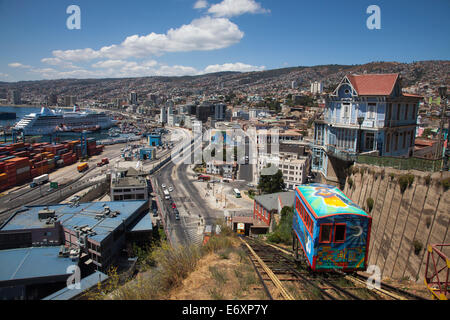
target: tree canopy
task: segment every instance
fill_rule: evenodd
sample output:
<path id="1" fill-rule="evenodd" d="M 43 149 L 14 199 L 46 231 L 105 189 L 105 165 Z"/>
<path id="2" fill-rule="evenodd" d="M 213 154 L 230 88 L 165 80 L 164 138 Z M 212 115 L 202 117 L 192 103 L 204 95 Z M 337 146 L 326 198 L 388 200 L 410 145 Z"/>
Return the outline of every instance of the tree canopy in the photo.
<path id="1" fill-rule="evenodd" d="M 264 194 L 268 194 L 272 193 L 281 192 L 285 188 L 285 184 L 283 179 L 283 175 L 281 170 L 278 170 L 276 174 L 270 175 L 261 175 L 259 180 L 258 189 L 259 190 Z M 269 166 L 267 168 L 271 166 L 269 164 Z"/>

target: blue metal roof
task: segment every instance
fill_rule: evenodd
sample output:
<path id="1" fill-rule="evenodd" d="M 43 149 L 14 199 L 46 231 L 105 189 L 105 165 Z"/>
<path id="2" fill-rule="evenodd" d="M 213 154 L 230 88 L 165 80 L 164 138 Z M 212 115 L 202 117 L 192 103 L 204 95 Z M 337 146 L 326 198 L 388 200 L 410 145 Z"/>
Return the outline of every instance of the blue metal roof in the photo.
<path id="1" fill-rule="evenodd" d="M 100 243 L 110 233 L 123 223 L 129 225 L 133 219 L 130 219 L 147 201 L 143 200 L 137 200 L 135 201 L 92 202 L 90 203 L 82 203 L 77 207 L 72 207 L 68 204 L 63 204 L 44 206 L 35 206 L 25 207 L 26 210 L 17 214 L 0 229 L 0 231 L 40 228 L 45 228 L 53 225 L 46 225 L 44 220 L 39 220 L 38 216 L 38 212 L 43 209 L 48 207 L 49 210 L 55 210 L 55 215 L 58 219 L 64 228 L 72 229 L 76 226 L 87 226 L 92 228 L 98 235 L 88 237 Z M 111 212 L 115 211 L 121 213 L 114 217 L 107 217 L 99 219 L 95 218 L 96 214 L 104 211 L 105 206 L 109 207 Z"/>
<path id="2" fill-rule="evenodd" d="M 67 274 L 67 267 L 75 263 L 69 258 L 58 257 L 59 251 L 59 247 L 31 247 L 29 248 L 12 249 L 4 250 L 0 250 L 0 282 L 3 281 L 23 279 L 54 276 L 63 275 Z"/>
<path id="3" fill-rule="evenodd" d="M 146 214 L 131 230 L 132 232 L 143 231 L 149 231 L 153 230 L 153 227 L 151 218 L 149 214 Z"/>
<path id="4" fill-rule="evenodd" d="M 92 274 L 80 280 L 80 284 L 81 288 L 79 289 L 73 288 L 75 289 L 70 289 L 66 287 L 42 299 L 43 300 L 69 300 L 78 295 L 84 291 L 96 285 L 99 281 L 102 282 L 110 277 L 107 275 L 99 271 L 97 271 Z"/>

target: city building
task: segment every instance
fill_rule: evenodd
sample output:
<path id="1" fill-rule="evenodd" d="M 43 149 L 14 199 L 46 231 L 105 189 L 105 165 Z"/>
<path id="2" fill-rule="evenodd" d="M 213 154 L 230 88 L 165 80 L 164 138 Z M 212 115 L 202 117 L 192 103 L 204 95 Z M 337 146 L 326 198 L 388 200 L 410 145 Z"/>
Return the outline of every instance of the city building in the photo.
<path id="1" fill-rule="evenodd" d="M 129 104 L 133 105 L 137 105 L 138 102 L 137 97 L 137 93 L 135 92 L 130 92 L 129 95 Z"/>
<path id="2" fill-rule="evenodd" d="M 421 96 L 403 93 L 399 74 L 363 74 L 361 75 L 348 75 L 343 78 L 333 93 L 327 97 L 323 119 L 315 120 L 312 170 L 318 172 L 331 183 L 341 181 L 340 170 L 356 160 L 357 154 L 368 154 L 376 156 L 411 157 L 413 154 L 418 108 Z"/>
<path id="3" fill-rule="evenodd" d="M 156 148 L 141 148 L 139 151 L 139 159 L 142 160 L 152 160 L 156 159 Z"/>
<path id="4" fill-rule="evenodd" d="M 147 136 L 148 138 L 148 142 L 149 146 L 162 146 L 162 141 L 161 134 L 152 133 Z"/>
<path id="5" fill-rule="evenodd" d="M 267 228 L 263 231 L 269 232 L 273 231 L 274 214 L 280 214 L 282 210 L 285 206 L 293 207 L 294 203 L 295 193 L 293 192 L 280 192 L 277 193 L 262 195 L 254 197 L 253 220 L 263 223 Z"/>
<path id="6" fill-rule="evenodd" d="M 323 86 L 321 82 L 316 81 L 311 83 L 311 87 L 310 92 L 313 94 L 321 94 L 323 91 Z"/>
<path id="7" fill-rule="evenodd" d="M 111 192 L 111 200 L 115 201 L 134 200 L 148 200 L 148 184 L 147 180 L 143 177 L 138 175 L 136 170 L 130 168 L 123 170 L 117 170 L 115 174 L 112 175 L 110 188 Z"/>
<path id="8" fill-rule="evenodd" d="M 58 103 L 58 96 L 55 94 L 53 93 L 48 96 L 48 105 L 52 106 L 56 106 Z"/>
<path id="9" fill-rule="evenodd" d="M 216 103 L 218 104 L 214 104 L 214 120 L 219 121 L 223 121 L 226 119 L 226 115 L 227 107 L 225 104 L 221 103 Z"/>
<path id="10" fill-rule="evenodd" d="M 75 265 L 70 257 L 59 257 L 60 248 L 58 246 L 40 247 L 30 247 L 25 248 L 20 248 L 0 250 L 0 260 L 1 264 L 0 273 L 0 299 L 11 300 L 34 300 L 41 299 L 50 294 L 66 286 L 67 278 L 71 275 L 67 271 L 69 267 Z"/>
<path id="11" fill-rule="evenodd" d="M 422 139 L 416 138 L 415 140 L 414 151 L 413 155 L 418 158 L 433 159 L 438 159 L 442 157 L 442 155 L 439 151 L 439 140 L 437 139 Z"/>
<path id="12" fill-rule="evenodd" d="M 32 264 L 36 268 L 54 265 L 54 260 L 58 258 L 58 250 L 60 256 L 70 255 L 72 260 L 77 262 L 82 270 L 96 270 L 105 271 L 110 265 L 117 260 L 126 244 L 126 234 L 131 232 L 135 224 L 143 218 L 144 212 L 148 211 L 148 201 L 141 200 L 137 201 L 117 201 L 68 204 L 61 204 L 42 206 L 26 206 L 7 220 L 0 229 L 0 254 L 11 249 L 38 247 L 52 247 L 52 254 L 42 254 L 40 258 L 41 263 Z M 2 259 L 2 270 L 16 269 L 21 266 L 20 259 L 12 261 Z M 56 270 L 53 274 L 59 274 Z"/>
<path id="13" fill-rule="evenodd" d="M 77 98 L 74 96 L 65 96 L 64 99 L 64 106 L 69 107 L 70 107 L 74 106 L 77 102 Z"/>
<path id="14" fill-rule="evenodd" d="M 270 144 L 267 153 L 259 153 L 257 161 L 257 175 L 260 176 L 262 171 L 270 164 L 275 166 L 283 172 L 283 179 L 287 189 L 294 190 L 296 186 L 306 183 L 308 174 L 310 170 L 310 154 L 306 151 L 304 146 L 293 144 L 280 143 L 277 151 L 270 150 Z"/>
<path id="15" fill-rule="evenodd" d="M 9 103 L 14 104 L 16 105 L 21 104 L 21 92 L 18 90 L 13 89 L 9 90 Z"/>
<path id="16" fill-rule="evenodd" d="M 196 119 L 204 123 L 208 121 L 208 117 L 210 116 L 210 105 L 208 104 L 203 104 L 199 106 L 197 106 L 196 111 Z"/>
<path id="17" fill-rule="evenodd" d="M 237 163 L 235 162 L 229 163 L 222 161 L 217 160 L 213 160 L 206 163 L 206 173 L 211 174 L 219 175 L 225 178 L 232 179 L 233 179 L 237 170 Z"/>

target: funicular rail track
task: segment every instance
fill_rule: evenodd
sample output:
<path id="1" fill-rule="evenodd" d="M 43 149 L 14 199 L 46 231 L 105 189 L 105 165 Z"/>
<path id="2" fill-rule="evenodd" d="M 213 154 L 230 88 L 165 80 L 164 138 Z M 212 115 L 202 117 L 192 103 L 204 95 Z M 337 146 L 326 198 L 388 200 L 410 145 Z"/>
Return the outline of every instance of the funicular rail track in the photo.
<path id="1" fill-rule="evenodd" d="M 305 262 L 295 260 L 292 253 L 276 245 L 265 243 L 252 238 L 241 239 L 249 252 L 250 259 L 267 294 L 270 299 L 278 299 L 291 300 L 296 299 L 351 300 L 393 300 L 423 299 L 423 298 L 386 284 L 382 284 L 380 289 L 368 289 L 366 283 L 367 278 L 358 274 L 352 275 L 337 272 L 317 273 L 310 271 Z"/>

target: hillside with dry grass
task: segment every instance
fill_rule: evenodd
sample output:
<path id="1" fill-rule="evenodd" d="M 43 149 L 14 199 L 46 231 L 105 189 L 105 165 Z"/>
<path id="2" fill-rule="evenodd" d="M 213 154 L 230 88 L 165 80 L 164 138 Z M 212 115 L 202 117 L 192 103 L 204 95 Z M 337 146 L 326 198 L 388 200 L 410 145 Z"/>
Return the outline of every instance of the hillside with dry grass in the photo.
<path id="1" fill-rule="evenodd" d="M 104 283 L 85 295 L 84 299 L 105 300 L 233 300 L 263 300 L 267 298 L 246 252 L 241 246 L 241 242 L 229 228 L 223 227 L 221 235 L 214 235 L 205 246 L 194 246 L 173 248 L 165 241 L 151 248 L 145 253 L 140 255 L 139 268 L 138 274 L 134 277 L 125 281 L 112 269 L 109 273 L 110 278 Z"/>

